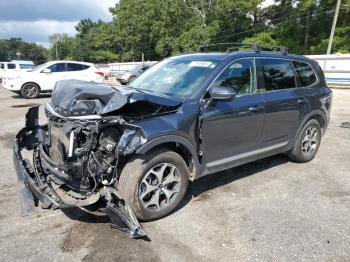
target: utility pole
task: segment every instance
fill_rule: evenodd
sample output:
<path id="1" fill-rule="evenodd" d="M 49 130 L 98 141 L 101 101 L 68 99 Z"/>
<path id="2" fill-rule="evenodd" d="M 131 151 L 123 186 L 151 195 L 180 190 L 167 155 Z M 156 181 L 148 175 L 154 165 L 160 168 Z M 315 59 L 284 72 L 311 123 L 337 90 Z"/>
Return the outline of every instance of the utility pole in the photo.
<path id="1" fill-rule="evenodd" d="M 327 50 L 327 54 L 330 54 L 331 52 L 333 39 L 336 26 L 338 15 L 340 7 L 341 0 L 337 0 L 336 9 L 335 8 L 335 13 L 334 17 L 331 31 L 329 39 L 329 42 Z"/>
<path id="2" fill-rule="evenodd" d="M 57 46 L 58 44 L 58 40 L 56 40 L 55 46 L 56 56 L 56 60 L 58 60 L 58 50 Z"/>
<path id="3" fill-rule="evenodd" d="M 56 60 L 60 59 L 58 57 L 58 43 L 59 43 L 61 39 L 59 34 L 56 34 L 56 41 L 55 46 L 56 56 Z"/>

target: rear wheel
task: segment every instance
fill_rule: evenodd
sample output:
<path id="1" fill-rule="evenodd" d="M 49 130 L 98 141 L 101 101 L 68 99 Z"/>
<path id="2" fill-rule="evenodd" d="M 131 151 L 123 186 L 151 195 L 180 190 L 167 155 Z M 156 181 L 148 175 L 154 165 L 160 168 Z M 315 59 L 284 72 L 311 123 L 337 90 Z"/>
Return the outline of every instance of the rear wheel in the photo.
<path id="1" fill-rule="evenodd" d="M 175 209 L 181 201 L 187 189 L 188 183 L 189 171 L 185 162 L 180 155 L 175 152 L 168 150 L 155 150 L 132 160 L 127 163 L 121 174 L 118 186 L 118 190 L 122 195 L 131 207 L 138 219 L 145 221 L 150 221 L 158 219 L 165 216 Z"/>
<path id="2" fill-rule="evenodd" d="M 291 159 L 297 162 L 307 162 L 311 160 L 315 157 L 321 141 L 321 128 L 319 123 L 316 119 L 312 119 L 307 122 L 301 131 L 289 156 Z"/>
<path id="3" fill-rule="evenodd" d="M 40 92 L 40 89 L 38 85 L 34 83 L 27 83 L 22 86 L 20 94 L 25 98 L 30 99 L 37 98 Z"/>

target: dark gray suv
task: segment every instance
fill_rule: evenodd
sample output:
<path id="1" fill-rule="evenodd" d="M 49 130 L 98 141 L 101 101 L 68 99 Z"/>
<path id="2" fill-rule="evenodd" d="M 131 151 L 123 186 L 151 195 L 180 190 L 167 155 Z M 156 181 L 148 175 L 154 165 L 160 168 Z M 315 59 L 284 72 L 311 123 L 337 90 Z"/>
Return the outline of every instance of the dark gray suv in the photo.
<path id="1" fill-rule="evenodd" d="M 323 73 L 317 63 L 302 56 L 290 55 L 283 48 L 278 52 L 267 52 L 257 45 L 252 45 L 253 51 L 232 51 L 220 53 L 197 53 L 180 55 L 166 59 L 153 66 L 128 86 L 112 86 L 69 80 L 59 82 L 54 89 L 52 100 L 44 105 L 48 122 L 44 125 L 38 125 L 38 107 L 31 108 L 27 114 L 25 128 L 17 134 L 14 149 L 14 160 L 19 180 L 25 183 L 23 195 L 36 204 L 40 201 L 43 207 L 62 208 L 74 206 L 85 207 L 96 206 L 110 216 L 113 225 L 129 232 L 132 238 L 146 236 L 137 219 L 148 221 L 161 218 L 173 211 L 183 198 L 189 182 L 206 175 L 279 153 L 287 154 L 293 161 L 306 162 L 314 158 L 329 121 L 332 93 L 326 84 Z M 24 159 L 24 149 L 32 152 L 33 160 Z"/>

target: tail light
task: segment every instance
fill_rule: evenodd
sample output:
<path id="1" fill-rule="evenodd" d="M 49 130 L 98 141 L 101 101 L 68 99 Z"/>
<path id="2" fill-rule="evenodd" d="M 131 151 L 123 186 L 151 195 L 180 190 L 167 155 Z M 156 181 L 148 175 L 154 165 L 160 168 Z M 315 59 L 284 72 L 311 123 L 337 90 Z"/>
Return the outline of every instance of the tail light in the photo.
<path id="1" fill-rule="evenodd" d="M 104 72 L 100 71 L 100 68 L 98 66 L 94 65 L 95 69 L 99 71 L 94 72 L 97 74 L 101 76 L 104 76 Z"/>

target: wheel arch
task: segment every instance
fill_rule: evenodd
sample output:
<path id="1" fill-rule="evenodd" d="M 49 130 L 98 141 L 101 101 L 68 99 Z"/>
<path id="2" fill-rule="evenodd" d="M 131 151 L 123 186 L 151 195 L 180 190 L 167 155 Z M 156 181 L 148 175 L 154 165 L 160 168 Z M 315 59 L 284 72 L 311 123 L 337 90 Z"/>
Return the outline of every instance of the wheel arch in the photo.
<path id="1" fill-rule="evenodd" d="M 321 127 L 321 129 L 322 135 L 323 135 L 327 126 L 327 118 L 325 114 L 325 113 L 320 110 L 314 110 L 305 116 L 303 121 L 301 123 L 296 134 L 295 139 L 297 138 L 302 129 L 305 125 L 306 123 L 312 119 L 314 119 L 318 121 Z"/>
<path id="2" fill-rule="evenodd" d="M 189 179 L 192 181 L 197 177 L 200 171 L 201 166 L 199 160 L 198 155 L 195 148 L 192 143 L 185 138 L 177 135 L 165 135 L 167 136 L 162 136 L 154 139 L 148 142 L 139 148 L 136 152 L 138 154 L 145 154 L 151 150 L 155 150 L 161 148 L 167 148 L 172 150 L 178 153 L 183 158 L 190 170 L 190 175 Z"/>

